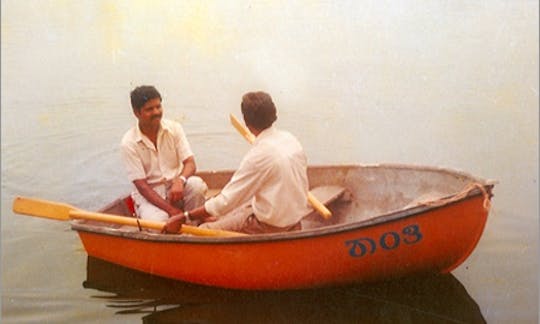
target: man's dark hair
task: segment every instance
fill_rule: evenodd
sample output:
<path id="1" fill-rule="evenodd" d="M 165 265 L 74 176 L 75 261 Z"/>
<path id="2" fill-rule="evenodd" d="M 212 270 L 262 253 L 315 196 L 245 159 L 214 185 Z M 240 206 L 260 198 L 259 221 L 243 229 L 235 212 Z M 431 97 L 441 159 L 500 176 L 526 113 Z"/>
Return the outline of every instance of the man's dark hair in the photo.
<path id="1" fill-rule="evenodd" d="M 271 126 L 277 120 L 276 108 L 269 94 L 261 91 L 256 92 L 251 92 L 247 93 L 242 97 L 241 110 L 246 124 L 261 130 L 265 129 Z"/>
<path id="2" fill-rule="evenodd" d="M 163 99 L 157 89 L 153 86 L 144 85 L 138 87 L 131 91 L 130 95 L 132 108 L 135 111 L 139 111 L 143 107 L 146 102 L 152 99 L 159 98 L 160 102 Z"/>

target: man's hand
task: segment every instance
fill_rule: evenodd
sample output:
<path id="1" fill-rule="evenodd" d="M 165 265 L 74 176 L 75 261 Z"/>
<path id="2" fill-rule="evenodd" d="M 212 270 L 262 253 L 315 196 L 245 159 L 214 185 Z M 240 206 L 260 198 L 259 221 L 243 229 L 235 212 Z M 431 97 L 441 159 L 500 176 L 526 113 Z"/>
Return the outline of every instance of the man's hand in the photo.
<path id="1" fill-rule="evenodd" d="M 162 233 L 178 234 L 180 231 L 182 224 L 185 224 L 186 220 L 185 216 L 181 215 L 183 214 L 179 214 L 173 216 L 168 219 L 162 230 Z"/>
<path id="2" fill-rule="evenodd" d="M 167 195 L 167 199 L 169 203 L 173 204 L 178 202 L 182 200 L 184 197 L 184 184 L 182 180 L 178 179 L 174 180 L 171 186 Z"/>
<path id="3" fill-rule="evenodd" d="M 213 216 L 207 212 L 204 206 L 204 205 L 193 210 L 189 211 L 190 219 L 199 221 L 201 223 L 209 222 L 213 222 L 217 220 L 217 217 Z"/>
<path id="4" fill-rule="evenodd" d="M 202 223 L 213 222 L 217 221 L 217 217 L 213 216 L 203 216 L 201 217 L 192 217 L 193 219 L 197 219 Z"/>

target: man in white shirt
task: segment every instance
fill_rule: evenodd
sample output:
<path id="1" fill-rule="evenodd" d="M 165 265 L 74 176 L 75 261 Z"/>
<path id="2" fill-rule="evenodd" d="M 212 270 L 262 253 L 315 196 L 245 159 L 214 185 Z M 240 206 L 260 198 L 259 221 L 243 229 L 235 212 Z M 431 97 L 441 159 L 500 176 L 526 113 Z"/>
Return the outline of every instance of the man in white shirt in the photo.
<path id="1" fill-rule="evenodd" d="M 165 221 L 171 216 L 183 214 L 184 209 L 192 209 L 204 204 L 207 187 L 202 179 L 194 175 L 196 171 L 195 159 L 182 127 L 179 123 L 170 120 L 162 119 L 163 111 L 161 94 L 152 86 L 141 86 L 136 88 L 130 93 L 132 109 L 138 120 L 137 124 L 125 133 L 121 142 L 121 155 L 129 180 L 133 182 L 135 189 L 132 194 L 138 216 L 144 219 L 160 221 Z"/>
<path id="2" fill-rule="evenodd" d="M 184 215 L 171 218 L 165 226 L 165 232 L 175 232 L 186 219 L 198 219 L 206 222 L 200 227 L 237 231 L 251 234 L 280 232 L 301 229 L 300 224 L 301 218 L 309 212 L 308 198 L 307 158 L 298 140 L 288 132 L 277 129 L 272 125 L 277 118 L 275 106 L 270 96 L 263 92 L 251 92 L 243 95 L 241 107 L 245 123 L 256 138 L 249 152 L 245 156 L 236 172 L 218 195 L 210 199 L 202 206 L 193 210 L 187 210 Z"/>

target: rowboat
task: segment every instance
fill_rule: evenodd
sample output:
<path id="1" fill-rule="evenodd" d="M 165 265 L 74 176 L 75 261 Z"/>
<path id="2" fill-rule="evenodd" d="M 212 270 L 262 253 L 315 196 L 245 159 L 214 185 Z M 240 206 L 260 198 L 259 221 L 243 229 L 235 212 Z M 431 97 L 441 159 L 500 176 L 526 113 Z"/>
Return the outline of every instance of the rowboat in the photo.
<path id="1" fill-rule="evenodd" d="M 463 263 L 476 247 L 486 224 L 494 181 L 481 179 L 460 171 L 444 168 L 395 164 L 345 165 L 311 166 L 307 170 L 310 185 L 315 196 L 325 191 L 316 189 L 339 188 L 330 197 L 318 197 L 333 214 L 327 219 L 314 212 L 306 216 L 302 222 L 302 229 L 294 232 L 235 236 L 201 236 L 190 234 L 164 234 L 87 219 L 71 220 L 71 226 L 78 234 L 89 256 L 149 274 L 196 284 L 225 288 L 248 290 L 279 290 L 308 288 L 380 281 L 423 273 L 448 273 Z M 199 172 L 209 187 L 209 195 L 216 194 L 232 176 L 233 170 Z M 134 218 L 132 201 L 129 196 L 124 196 L 104 207 L 99 212 Z"/>

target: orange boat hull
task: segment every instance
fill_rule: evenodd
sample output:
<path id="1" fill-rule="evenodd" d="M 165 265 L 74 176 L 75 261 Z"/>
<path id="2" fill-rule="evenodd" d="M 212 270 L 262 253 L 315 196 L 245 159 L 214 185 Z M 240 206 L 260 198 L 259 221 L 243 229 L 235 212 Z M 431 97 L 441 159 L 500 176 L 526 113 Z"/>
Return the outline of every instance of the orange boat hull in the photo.
<path id="1" fill-rule="evenodd" d="M 368 221 L 351 224 L 331 226 L 323 230 L 294 234 L 215 239 L 194 238 L 169 240 L 148 238 L 142 239 L 121 235 L 89 231 L 75 226 L 88 255 L 143 272 L 187 282 L 226 288 L 268 290 L 296 289 L 359 282 L 379 281 L 423 272 L 449 272 L 461 264 L 472 252 L 481 237 L 487 218 L 488 211 L 483 206 L 485 197 L 479 194 L 442 206 L 395 217 L 391 215 L 382 216 Z"/>

